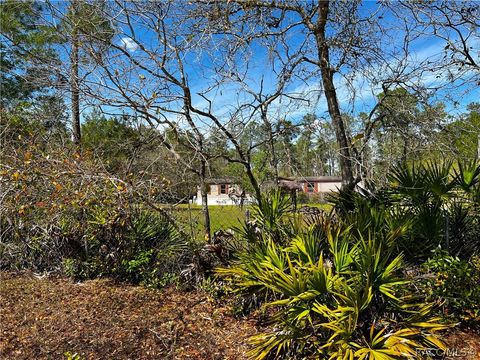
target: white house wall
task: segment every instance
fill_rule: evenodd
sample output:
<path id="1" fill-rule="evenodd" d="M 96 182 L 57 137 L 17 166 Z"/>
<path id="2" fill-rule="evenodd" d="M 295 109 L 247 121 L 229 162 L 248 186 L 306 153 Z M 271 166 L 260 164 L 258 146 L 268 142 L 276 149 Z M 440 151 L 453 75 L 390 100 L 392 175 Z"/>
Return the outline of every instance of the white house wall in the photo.
<path id="1" fill-rule="evenodd" d="M 317 191 L 322 193 L 323 192 L 336 192 L 341 186 L 341 182 L 320 182 L 318 183 L 317 184 L 318 189 Z"/>
<path id="2" fill-rule="evenodd" d="M 208 195 L 208 205 L 240 205 L 234 201 L 228 195 L 224 194 L 217 195 L 209 194 Z M 198 205 L 202 205 L 202 200 L 201 195 L 202 194 L 198 193 L 195 202 Z M 250 203 L 253 201 L 251 197 L 247 197 L 243 200 L 245 205 Z"/>
<path id="3" fill-rule="evenodd" d="M 210 191 L 208 195 L 208 205 L 239 205 L 227 194 L 220 194 L 220 185 L 216 184 L 212 184 L 210 187 Z M 321 193 L 336 192 L 341 186 L 341 182 L 317 182 L 315 188 L 316 186 L 316 193 Z M 201 195 L 200 190 L 198 190 L 196 199 L 193 201 L 198 205 L 202 205 L 202 199 Z M 248 204 L 253 202 L 253 198 L 247 196 L 244 200 L 244 204 Z M 238 185 L 229 185 L 229 191 L 233 188 L 238 189 Z"/>

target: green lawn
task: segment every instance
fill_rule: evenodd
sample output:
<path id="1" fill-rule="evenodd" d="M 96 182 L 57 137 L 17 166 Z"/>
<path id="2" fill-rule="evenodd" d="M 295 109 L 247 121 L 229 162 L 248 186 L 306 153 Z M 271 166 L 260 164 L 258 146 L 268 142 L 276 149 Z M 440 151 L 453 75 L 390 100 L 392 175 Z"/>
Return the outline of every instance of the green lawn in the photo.
<path id="1" fill-rule="evenodd" d="M 252 207 L 244 205 L 243 209 L 238 206 L 230 205 L 215 205 L 213 206 L 209 206 L 212 233 L 219 230 L 224 230 L 236 228 L 241 226 L 245 219 L 245 212 Z M 185 232 L 192 235 L 197 239 L 203 239 L 203 216 L 201 206 L 184 204 L 180 204 L 171 209 L 172 214 L 177 221 L 178 221 Z M 328 211 L 332 208 L 330 204 L 309 203 L 310 204 L 299 204 L 298 208 L 307 205 L 311 207 L 316 207 Z"/>
<path id="2" fill-rule="evenodd" d="M 309 203 L 305 204 L 298 204 L 298 209 L 299 209 L 304 206 L 314 207 L 318 208 L 327 212 L 331 210 L 332 209 L 332 205 L 329 203 Z"/>
<path id="3" fill-rule="evenodd" d="M 250 207 L 244 206 L 242 210 L 239 206 L 229 205 L 223 206 L 209 206 L 212 233 L 216 231 L 230 229 L 241 226 L 241 225 L 245 219 L 245 211 Z M 203 216 L 201 206 L 195 205 L 181 204 L 172 209 L 172 213 L 175 218 L 182 226 L 185 231 L 197 238 L 203 238 L 202 234 L 203 224 Z"/>

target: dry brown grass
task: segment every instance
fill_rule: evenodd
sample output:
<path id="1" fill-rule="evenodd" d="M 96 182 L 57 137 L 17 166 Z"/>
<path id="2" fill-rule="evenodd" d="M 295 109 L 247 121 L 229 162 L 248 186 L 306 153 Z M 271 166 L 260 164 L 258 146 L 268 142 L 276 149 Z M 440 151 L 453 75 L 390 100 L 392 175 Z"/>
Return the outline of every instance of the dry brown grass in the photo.
<path id="1" fill-rule="evenodd" d="M 87 359 L 245 359 L 247 337 L 256 332 L 255 320 L 239 320 L 232 317 L 227 308 L 221 307 L 203 293 L 178 291 L 172 288 L 164 291 L 156 291 L 123 284 L 117 284 L 107 280 L 96 280 L 77 284 L 64 279 L 39 279 L 29 275 L 18 276 L 4 273 L 1 277 L 0 294 L 0 359 L 63 359 L 65 352 L 76 353 Z"/>
<path id="2" fill-rule="evenodd" d="M 108 280 L 98 280 L 75 283 L 65 279 L 41 278 L 26 274 L 19 275 L 0 273 L 0 359 L 65 359 L 64 352 L 76 353 L 85 359 L 246 359 L 247 338 L 258 331 L 255 319 L 237 319 L 231 316 L 230 309 L 220 305 L 203 292 L 184 292 L 171 288 L 159 292 L 140 287 L 118 284 Z M 472 331 L 454 331 L 446 338 L 450 356 L 442 358 L 465 360 L 480 359 L 480 336 Z"/>
<path id="3" fill-rule="evenodd" d="M 480 335 L 472 330 L 463 331 L 455 330 L 446 338 L 446 343 L 448 348 L 445 354 L 444 359 L 455 360 L 453 359 L 462 360 L 480 360 Z"/>

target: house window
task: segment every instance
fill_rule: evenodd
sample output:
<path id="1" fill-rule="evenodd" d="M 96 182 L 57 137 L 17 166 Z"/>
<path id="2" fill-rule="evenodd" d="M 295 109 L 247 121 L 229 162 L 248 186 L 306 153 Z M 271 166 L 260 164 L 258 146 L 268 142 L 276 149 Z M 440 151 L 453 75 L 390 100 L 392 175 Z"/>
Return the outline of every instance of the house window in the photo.
<path id="1" fill-rule="evenodd" d="M 227 185 L 225 184 L 221 184 L 220 187 L 220 194 L 227 194 Z"/>
<path id="2" fill-rule="evenodd" d="M 312 193 L 315 191 L 315 184 L 313 183 L 307 183 L 307 192 Z"/>

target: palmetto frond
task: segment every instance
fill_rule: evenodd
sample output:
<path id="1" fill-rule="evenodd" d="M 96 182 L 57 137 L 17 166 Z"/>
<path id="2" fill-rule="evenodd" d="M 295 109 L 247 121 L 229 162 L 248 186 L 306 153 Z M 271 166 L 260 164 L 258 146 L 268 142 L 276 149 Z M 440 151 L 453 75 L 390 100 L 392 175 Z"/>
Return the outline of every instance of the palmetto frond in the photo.
<path id="1" fill-rule="evenodd" d="M 377 207 L 364 214 L 349 214 L 347 222 L 331 222 L 309 223 L 306 228 L 290 236 L 284 231 L 282 240 L 278 242 L 278 228 L 269 225 L 274 234 L 267 232 L 256 245 L 248 248 L 230 268 L 218 269 L 218 273 L 231 281 L 233 286 L 243 292 L 262 292 L 272 294 L 264 305 L 270 307 L 275 314 L 272 319 L 274 326 L 270 332 L 255 336 L 252 340 L 254 347 L 249 355 L 255 359 L 274 358 L 293 358 L 300 353 L 304 357 L 324 359 L 376 359 L 419 358 L 415 350 L 427 346 L 441 347 L 441 343 L 434 333 L 446 327 L 429 315 L 432 308 L 431 304 L 414 303 L 415 297 L 408 292 L 407 281 L 400 275 L 404 256 L 398 253 L 398 242 L 402 240 L 410 225 L 395 222 L 387 210 Z M 276 211 L 264 209 L 263 214 L 270 214 Z M 396 312 L 394 318 L 389 317 L 392 311 Z M 279 208 L 280 200 L 275 207 Z"/>

